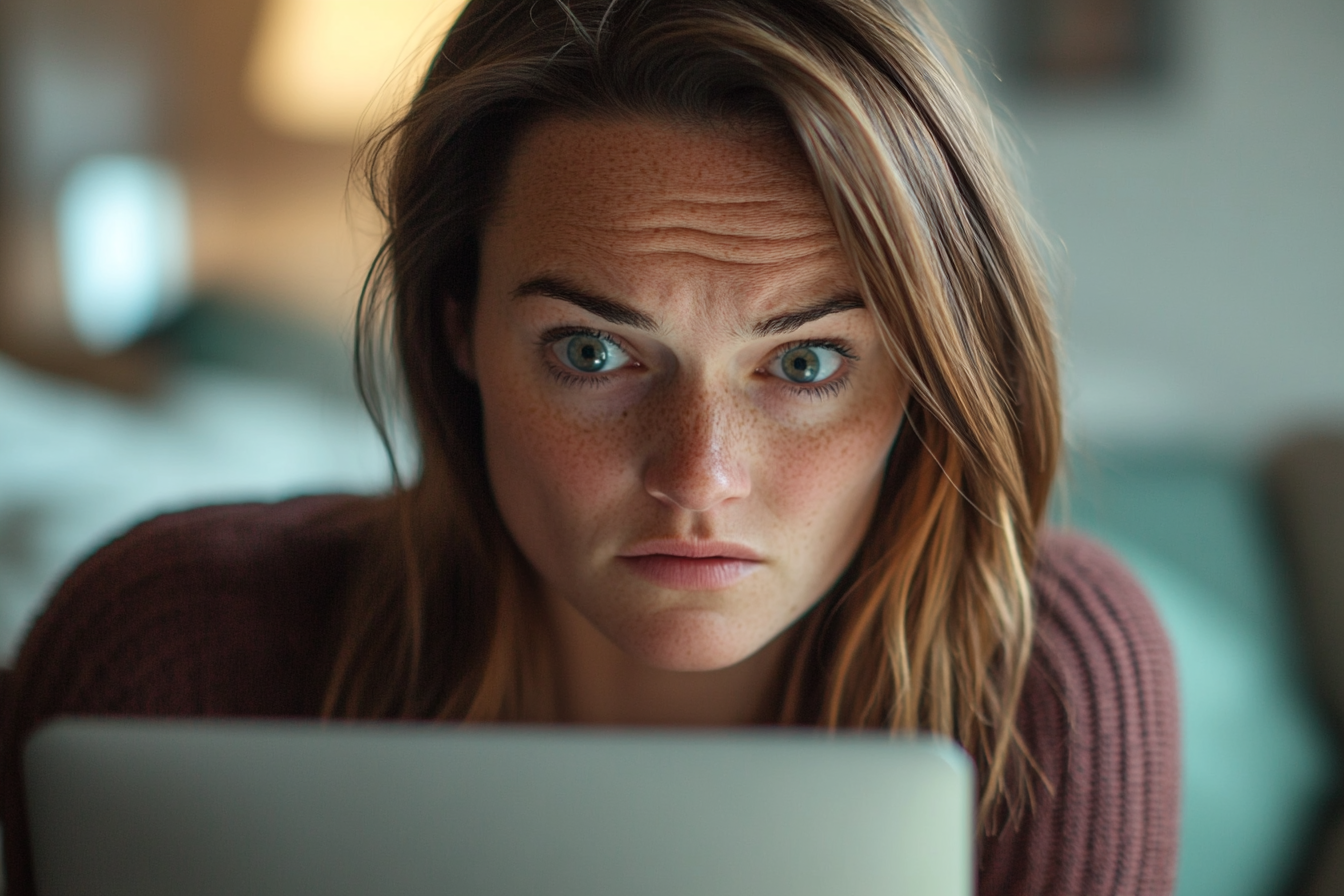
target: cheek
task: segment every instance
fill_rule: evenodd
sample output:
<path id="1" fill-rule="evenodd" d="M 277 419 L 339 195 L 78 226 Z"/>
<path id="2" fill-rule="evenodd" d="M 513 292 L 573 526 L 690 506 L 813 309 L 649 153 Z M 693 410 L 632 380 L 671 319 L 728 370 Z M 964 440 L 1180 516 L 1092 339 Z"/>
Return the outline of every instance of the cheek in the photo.
<path id="1" fill-rule="evenodd" d="M 486 454 L 492 487 L 503 518 L 524 552 L 545 575 L 546 569 L 566 565 L 583 539 L 612 517 L 630 487 L 632 433 L 630 427 L 583 419 L 547 397 L 547 391 L 523 373 L 481 369 L 480 384 L 485 415 Z"/>
<path id="2" fill-rule="evenodd" d="M 770 440 L 755 486 L 791 539 L 818 546 L 827 545 L 847 551 L 855 549 L 867 526 L 901 417 L 903 403 L 876 395 L 852 403 L 850 412 L 824 425 L 780 432 Z"/>

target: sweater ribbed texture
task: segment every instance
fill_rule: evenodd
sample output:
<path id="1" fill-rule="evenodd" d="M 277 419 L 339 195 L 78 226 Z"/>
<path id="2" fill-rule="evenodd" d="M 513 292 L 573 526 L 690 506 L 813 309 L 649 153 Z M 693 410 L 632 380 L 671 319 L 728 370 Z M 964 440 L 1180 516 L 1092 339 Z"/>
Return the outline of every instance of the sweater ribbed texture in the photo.
<path id="1" fill-rule="evenodd" d="M 4 686 L 4 708 L 0 731 L 0 803 L 8 896 L 31 896 L 32 880 L 20 765 L 21 744 L 41 722 L 62 714 L 189 716 L 315 716 L 330 668 L 340 597 L 365 541 L 365 500 L 334 496 L 296 499 L 278 504 L 213 507 L 165 516 L 141 525 L 95 554 L 69 577 L 34 625 Z M 1020 730 L 1043 779 L 1034 781 L 1034 807 L 1022 824 L 980 841 L 979 892 L 983 896 L 1168 896 L 1175 872 L 1178 818 L 1179 752 L 1175 675 L 1168 641 L 1147 599 L 1121 565 L 1103 549 L 1076 535 L 1047 534 L 1032 579 L 1038 606 L 1037 634 L 1018 719 Z"/>

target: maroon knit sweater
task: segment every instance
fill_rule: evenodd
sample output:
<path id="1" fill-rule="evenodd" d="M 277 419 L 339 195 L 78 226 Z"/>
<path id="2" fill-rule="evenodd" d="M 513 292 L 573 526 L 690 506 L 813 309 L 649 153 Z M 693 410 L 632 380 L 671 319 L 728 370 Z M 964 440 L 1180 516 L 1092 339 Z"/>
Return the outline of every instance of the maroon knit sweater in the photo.
<path id="1" fill-rule="evenodd" d="M 365 537 L 361 499 L 322 496 L 266 505 L 212 507 L 159 518 L 136 528 L 97 553 L 66 581 L 34 626 L 5 685 L 0 751 L 0 803 L 9 896 L 28 896 L 33 890 L 20 761 L 21 745 L 39 723 L 59 714 L 310 716 L 316 714 L 330 664 L 336 605 Z M 1176 857 L 1179 761 L 1175 678 L 1170 650 L 1160 623 L 1138 586 L 1109 554 L 1075 535 L 1047 535 L 1033 577 L 1039 612 L 1036 642 L 1018 720 L 1027 745 L 1051 787 L 1037 786 L 1035 807 L 1024 823 L 980 842 L 979 893 L 1096 896 L 1171 893 Z"/>

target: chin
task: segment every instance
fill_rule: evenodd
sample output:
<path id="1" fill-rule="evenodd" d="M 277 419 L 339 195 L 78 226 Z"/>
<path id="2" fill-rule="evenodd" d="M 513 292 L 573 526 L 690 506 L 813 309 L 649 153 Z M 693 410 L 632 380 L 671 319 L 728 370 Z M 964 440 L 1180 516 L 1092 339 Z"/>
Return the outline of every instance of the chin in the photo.
<path id="1" fill-rule="evenodd" d="M 652 667 L 666 671 L 689 672 L 704 672 L 720 670 L 736 665 L 752 656 L 769 642 L 769 637 L 751 637 L 745 626 L 724 618 L 722 614 L 706 610 L 669 610 L 631 626 L 617 642 L 626 653 Z"/>

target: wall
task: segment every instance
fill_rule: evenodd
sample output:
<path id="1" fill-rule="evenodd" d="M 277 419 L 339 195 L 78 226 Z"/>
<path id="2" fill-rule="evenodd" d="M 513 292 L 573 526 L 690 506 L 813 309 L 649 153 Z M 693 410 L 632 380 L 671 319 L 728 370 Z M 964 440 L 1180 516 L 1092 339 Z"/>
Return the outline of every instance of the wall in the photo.
<path id="1" fill-rule="evenodd" d="M 1040 218 L 1062 246 L 1066 272 L 1060 310 L 1069 364 L 1067 391 L 1075 433 L 1109 444 L 1212 443 L 1239 453 L 1260 448 L 1285 428 L 1318 421 L 1344 422 L 1344 4 L 1336 0 L 1176 0 L 1172 68 L 1154 90 L 1031 93 L 987 80 L 1016 130 Z M 995 0 L 951 0 L 950 23 L 976 55 L 993 58 Z"/>
<path id="2" fill-rule="evenodd" d="M 166 0 L 124 0 L 116 6 L 79 0 L 11 0 L 3 5 L 4 28 L 0 48 L 0 86 L 3 90 L 3 116 L 0 120 L 5 186 L 0 215 L 0 328 L 45 336 L 63 328 L 52 214 L 53 197 L 62 178 L 85 156 L 100 153 L 139 153 L 151 150 L 160 139 L 162 122 L 157 112 L 162 99 L 163 58 L 156 50 L 162 43 Z"/>
<path id="3" fill-rule="evenodd" d="M 242 74 L 261 0 L 5 0 L 0 6 L 0 226 L 0 345 L 19 355 L 37 345 L 48 354 L 70 339 L 62 305 L 52 210 L 58 186 L 76 164 L 93 155 L 115 152 L 164 156 L 178 168 L 187 184 L 194 291 L 252 304 L 340 333 L 349 328 L 359 284 L 380 236 L 380 224 L 359 190 L 348 188 L 353 139 L 342 144 L 301 141 L 270 132 L 245 104 Z"/>

